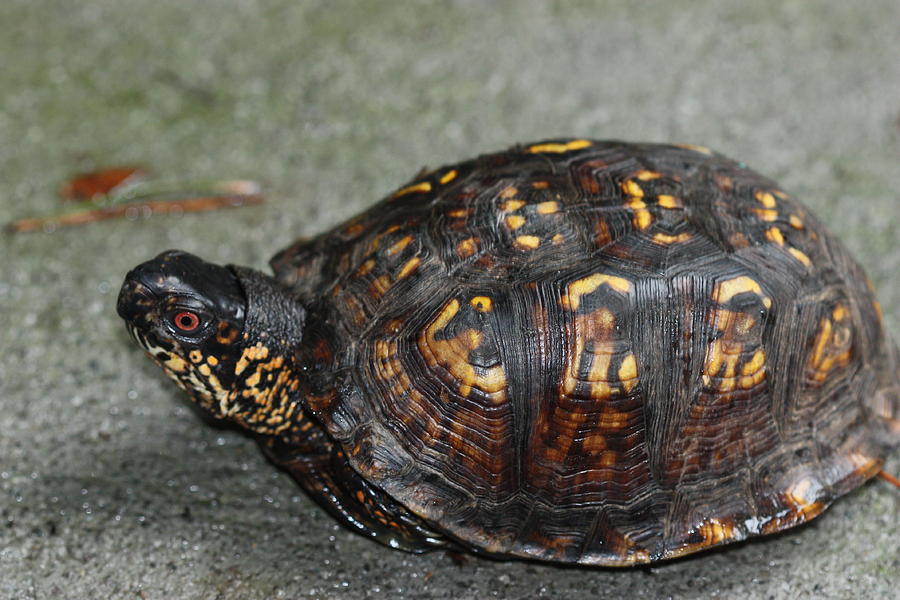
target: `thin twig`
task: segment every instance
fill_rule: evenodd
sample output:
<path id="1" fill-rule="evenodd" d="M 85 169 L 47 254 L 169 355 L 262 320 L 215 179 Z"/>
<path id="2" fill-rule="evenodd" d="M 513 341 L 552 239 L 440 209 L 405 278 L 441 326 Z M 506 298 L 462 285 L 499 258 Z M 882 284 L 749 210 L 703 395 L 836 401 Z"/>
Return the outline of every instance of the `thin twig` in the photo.
<path id="1" fill-rule="evenodd" d="M 878 474 L 880 477 L 896 487 L 900 488 L 900 479 L 893 476 L 882 470 Z"/>
<path id="2" fill-rule="evenodd" d="M 27 218 L 11 222 L 6 227 L 7 231 L 16 233 L 52 230 L 57 228 L 80 225 L 117 218 L 147 216 L 163 214 L 198 212 L 260 204 L 263 202 L 263 196 L 255 194 L 231 194 L 193 197 L 171 200 L 142 201 L 76 212 L 44 218 Z"/>

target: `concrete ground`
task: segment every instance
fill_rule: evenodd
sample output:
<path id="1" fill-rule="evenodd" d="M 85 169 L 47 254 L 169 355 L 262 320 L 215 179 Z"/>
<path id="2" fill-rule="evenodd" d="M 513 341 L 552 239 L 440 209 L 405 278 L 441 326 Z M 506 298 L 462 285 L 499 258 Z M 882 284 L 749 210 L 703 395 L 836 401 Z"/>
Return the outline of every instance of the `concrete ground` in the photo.
<path id="1" fill-rule="evenodd" d="M 201 424 L 177 391 L 128 339 L 113 307 L 118 286 L 128 268 L 172 246 L 218 260 L 263 267 L 269 255 L 298 236 L 312 234 L 358 212 L 427 165 L 431 167 L 517 142 L 562 135 L 696 143 L 711 146 L 775 178 L 807 203 L 852 249 L 877 285 L 890 331 L 900 336 L 900 34 L 900 4 L 893 0 L 860 3 L 783 0 L 756 3 L 682 0 L 653 4 L 617 2 L 351 2 L 128 0 L 91 1 L 4 0 L 0 10 L 0 221 L 55 210 L 57 184 L 73 171 L 103 165 L 140 162 L 167 176 L 261 179 L 268 186 L 268 205 L 212 214 L 111 222 L 51 233 L 0 237 L 0 597 L 44 599 L 472 598 L 895 598 L 900 581 L 900 492 L 876 481 L 839 502 L 820 519 L 796 532 L 649 569 L 591 570 L 473 559 L 458 567 L 442 554 L 412 556 L 389 550 L 340 528 L 238 434 Z M 900 455 L 888 467 L 900 473 Z"/>

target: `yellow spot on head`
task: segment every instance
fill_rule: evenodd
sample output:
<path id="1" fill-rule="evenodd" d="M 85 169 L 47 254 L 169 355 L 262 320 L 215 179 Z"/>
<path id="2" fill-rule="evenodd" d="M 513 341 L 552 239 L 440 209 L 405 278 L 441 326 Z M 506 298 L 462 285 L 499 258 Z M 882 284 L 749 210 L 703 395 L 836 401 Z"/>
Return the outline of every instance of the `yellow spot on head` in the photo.
<path id="1" fill-rule="evenodd" d="M 683 208 L 683 204 L 680 198 L 674 196 L 662 194 L 657 196 L 657 200 L 660 207 L 671 209 Z"/>
<path id="2" fill-rule="evenodd" d="M 200 363 L 203 359 L 203 355 L 200 350 L 194 349 L 189 352 L 188 356 L 191 362 L 196 363 Z"/>
<path id="3" fill-rule="evenodd" d="M 564 242 L 565 238 L 563 234 L 559 233 L 558 233 L 553 236 L 551 240 L 553 244 L 560 244 Z"/>
<path id="4" fill-rule="evenodd" d="M 515 245 L 522 248 L 531 249 L 539 248 L 541 240 L 537 236 L 527 235 L 518 236 L 515 240 Z"/>
<path id="5" fill-rule="evenodd" d="M 537 205 L 536 209 L 539 214 L 551 214 L 556 213 L 559 209 L 559 203 L 555 201 L 545 201 L 547 202 L 542 202 Z"/>
<path id="6" fill-rule="evenodd" d="M 835 321 L 843 321 L 846 317 L 848 313 L 846 307 L 842 305 L 837 305 L 834 309 L 832 315 Z"/>
<path id="7" fill-rule="evenodd" d="M 512 230 L 518 229 L 526 223 L 526 219 L 519 215 L 511 215 L 506 217 L 505 221 L 508 228 Z"/>
<path id="8" fill-rule="evenodd" d="M 470 299 L 470 304 L 477 310 L 481 312 L 490 312 L 492 309 L 492 302 L 491 298 L 483 296 L 477 296 Z"/>
<path id="9" fill-rule="evenodd" d="M 218 360 L 215 356 L 208 356 L 206 360 L 206 361 L 209 365 L 214 366 L 218 365 L 219 361 Z"/>
<path id="10" fill-rule="evenodd" d="M 454 169 L 449 171 L 442 176 L 439 181 L 442 185 L 448 183 L 457 177 L 458 173 L 457 170 Z"/>
<path id="11" fill-rule="evenodd" d="M 202 364 L 198 367 L 198 371 L 203 375 L 207 377 L 211 375 L 211 370 L 208 364 Z"/>
<path id="12" fill-rule="evenodd" d="M 535 189 L 545 189 L 549 188 L 549 184 L 550 185 L 548 181 L 536 181 L 532 183 L 532 187 Z"/>
<path id="13" fill-rule="evenodd" d="M 785 242 L 784 237 L 780 229 L 776 227 L 772 227 L 766 231 L 766 238 L 776 244 L 783 246 Z"/>
<path id="14" fill-rule="evenodd" d="M 630 294 L 632 287 L 632 283 L 628 280 L 620 277 L 599 273 L 597 273 L 573 282 L 569 284 L 567 295 L 562 298 L 563 307 L 572 310 L 577 310 L 580 304 L 582 296 L 592 293 L 602 285 L 607 284 L 613 289 L 621 294 Z"/>
<path id="15" fill-rule="evenodd" d="M 792 227 L 799 230 L 804 228 L 804 223 L 797 215 L 791 214 L 789 217 L 789 222 Z"/>
<path id="16" fill-rule="evenodd" d="M 789 248 L 788 251 L 792 256 L 808 268 L 812 266 L 812 262 L 810 258 L 806 254 L 799 250 L 795 248 Z"/>
<path id="17" fill-rule="evenodd" d="M 410 185 L 395 192 L 392 197 L 396 198 L 413 193 L 427 192 L 431 192 L 432 186 L 428 181 Z"/>
<path id="18" fill-rule="evenodd" d="M 523 206 L 525 202 L 521 200 L 508 200 L 501 204 L 501 209 L 505 212 L 512 212 L 517 210 Z"/>
<path id="19" fill-rule="evenodd" d="M 588 140 L 581 139 L 579 140 L 575 140 L 565 143 L 550 143 L 533 145 L 527 148 L 527 151 L 531 153 L 561 153 L 581 149 L 591 146 L 591 142 Z"/>
<path id="20" fill-rule="evenodd" d="M 662 176 L 660 173 L 652 171 L 647 170 L 643 170 L 638 172 L 636 176 L 638 180 L 644 181 L 656 179 Z"/>

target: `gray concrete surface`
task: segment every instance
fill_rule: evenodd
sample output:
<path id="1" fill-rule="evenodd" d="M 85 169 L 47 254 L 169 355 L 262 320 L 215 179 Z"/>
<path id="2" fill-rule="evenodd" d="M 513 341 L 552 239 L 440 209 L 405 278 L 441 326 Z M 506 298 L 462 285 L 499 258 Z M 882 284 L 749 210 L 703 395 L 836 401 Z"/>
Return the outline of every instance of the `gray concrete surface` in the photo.
<path id="1" fill-rule="evenodd" d="M 388 550 L 338 527 L 240 436 L 200 423 L 176 389 L 131 344 L 114 312 L 115 293 L 127 268 L 172 246 L 214 259 L 262 267 L 270 254 L 295 238 L 334 224 L 373 202 L 426 165 L 433 166 L 522 141 L 565 134 L 700 143 L 742 159 L 797 194 L 845 240 L 875 280 L 891 332 L 900 336 L 900 122 L 900 5 L 894 0 L 861 3 L 781 1 L 756 3 L 682 0 L 664 3 L 588 2 L 345 2 L 130 0 L 84 1 L 6 0 L 0 4 L 0 221 L 54 210 L 56 185 L 75 169 L 136 161 L 168 176 L 257 178 L 269 187 L 267 206 L 203 215 L 114 222 L 54 233 L 0 237 L 0 598 L 90 598 L 202 599 L 315 598 L 895 598 L 900 584 L 900 493 L 876 482 L 843 499 L 815 523 L 786 535 L 648 569 L 591 570 L 473 559 L 457 567 L 445 555 L 412 556 Z M 888 467 L 900 472 L 897 455 Z"/>

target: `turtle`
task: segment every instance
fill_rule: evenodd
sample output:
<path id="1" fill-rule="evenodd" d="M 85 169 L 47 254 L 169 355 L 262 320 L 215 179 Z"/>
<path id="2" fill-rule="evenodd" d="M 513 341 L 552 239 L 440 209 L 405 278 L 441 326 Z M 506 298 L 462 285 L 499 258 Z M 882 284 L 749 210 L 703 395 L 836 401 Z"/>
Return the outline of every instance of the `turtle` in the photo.
<path id="1" fill-rule="evenodd" d="M 341 523 L 387 546 L 414 553 L 440 549 L 494 557 L 599 566 L 629 566 L 660 561 L 797 526 L 821 514 L 831 503 L 876 475 L 900 441 L 900 383 L 897 347 L 887 335 L 871 281 L 843 245 L 804 206 L 767 177 L 704 147 L 567 138 L 526 144 L 426 171 L 366 211 L 315 237 L 298 240 L 271 258 L 272 275 L 246 267 L 215 265 L 184 251 L 168 250 L 128 272 L 116 308 L 140 347 L 207 413 L 234 423 L 256 439 L 266 455 Z"/>

